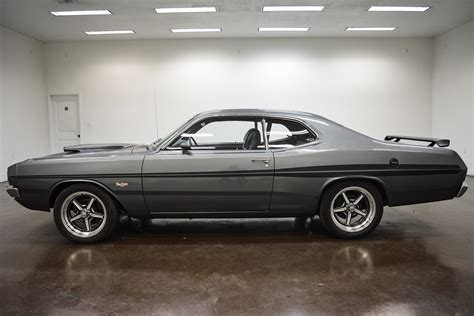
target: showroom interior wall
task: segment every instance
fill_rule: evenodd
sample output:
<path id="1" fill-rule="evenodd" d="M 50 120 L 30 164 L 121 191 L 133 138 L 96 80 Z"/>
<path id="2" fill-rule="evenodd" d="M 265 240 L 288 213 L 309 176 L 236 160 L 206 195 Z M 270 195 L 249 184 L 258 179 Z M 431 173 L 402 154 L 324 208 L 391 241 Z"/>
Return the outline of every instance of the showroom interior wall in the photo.
<path id="1" fill-rule="evenodd" d="M 427 38 L 385 39 L 377 38 L 295 38 L 291 39 L 214 39 L 63 42 L 45 44 L 48 94 L 80 93 L 83 142 L 108 142 L 113 141 L 150 142 L 156 138 L 156 129 L 160 137 L 193 115 L 203 110 L 242 107 L 273 108 L 303 110 L 321 114 L 374 137 L 382 137 L 389 133 L 431 135 L 432 40 Z"/>
<path id="2" fill-rule="evenodd" d="M 0 181 L 6 180 L 6 168 L 11 164 L 32 157 L 49 153 L 49 139 L 47 111 L 47 100 L 42 43 L 36 40 L 22 35 L 0 26 L 1 49 L 0 57 L 1 97 L 0 106 L 1 110 L 0 123 L 1 172 Z"/>
<path id="3" fill-rule="evenodd" d="M 473 153 L 474 141 L 474 20 L 435 38 L 434 43 L 433 86 L 433 136 L 451 138 L 451 148 L 457 151 L 468 165 L 470 174 L 474 174 L 474 157 Z"/>
<path id="4" fill-rule="evenodd" d="M 126 41 L 118 40 L 77 42 L 43 43 L 1 27 L 0 74 L 0 106 L 1 128 L 0 181 L 6 179 L 6 167 L 10 164 L 31 157 L 49 153 L 48 116 L 48 95 L 63 94 L 80 94 L 83 142 L 149 142 L 164 135 L 170 130 L 197 112 L 209 109 L 240 107 L 279 108 L 303 110 L 319 113 L 352 128 L 379 138 L 392 133 L 448 137 L 453 140 L 453 148 L 459 152 L 473 171 L 474 167 L 473 146 L 474 104 L 472 92 L 474 88 L 474 60 L 473 21 L 435 38 L 330 38 L 149 40 Z"/>

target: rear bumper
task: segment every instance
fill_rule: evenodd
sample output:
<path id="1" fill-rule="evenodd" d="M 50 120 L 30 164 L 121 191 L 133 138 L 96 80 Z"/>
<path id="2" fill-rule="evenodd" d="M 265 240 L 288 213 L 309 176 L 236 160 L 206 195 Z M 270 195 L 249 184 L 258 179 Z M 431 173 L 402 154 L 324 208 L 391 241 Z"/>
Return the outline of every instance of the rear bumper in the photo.
<path id="1" fill-rule="evenodd" d="M 18 188 L 12 187 L 8 188 L 6 189 L 8 190 L 6 190 L 9 195 L 14 198 L 20 198 L 21 196 Z"/>
<path id="2" fill-rule="evenodd" d="M 456 196 L 457 197 L 459 198 L 460 197 L 464 195 L 468 188 L 468 184 L 465 182 L 464 181 L 461 187 Z"/>

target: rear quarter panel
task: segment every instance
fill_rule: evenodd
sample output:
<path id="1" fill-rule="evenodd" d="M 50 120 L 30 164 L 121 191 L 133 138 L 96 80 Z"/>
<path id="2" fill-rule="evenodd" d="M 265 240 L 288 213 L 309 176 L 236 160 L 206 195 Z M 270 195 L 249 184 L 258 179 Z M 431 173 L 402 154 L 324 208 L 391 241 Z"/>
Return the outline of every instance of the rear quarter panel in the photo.
<path id="1" fill-rule="evenodd" d="M 275 215 L 290 212 L 297 215 L 317 212 L 321 196 L 328 185 L 337 181 L 353 180 L 357 179 L 370 181 L 380 188 L 386 204 L 392 206 L 426 202 L 450 199 L 455 197 L 466 175 L 466 166 L 455 152 L 447 149 L 401 144 L 395 144 L 374 140 L 364 136 L 354 135 L 353 141 L 333 142 L 323 139 L 315 145 L 274 152 L 275 162 L 275 169 L 274 186 L 270 209 Z M 394 167 L 389 164 L 391 159 L 398 159 L 399 165 Z"/>
<path id="2" fill-rule="evenodd" d="M 380 177 L 385 184 L 390 206 L 395 206 L 438 201 L 455 198 L 466 176 L 467 167 L 457 153 L 451 150 L 443 148 L 391 144 L 388 146 L 393 146 L 399 150 L 389 152 L 400 161 L 400 165 L 391 172 L 382 173 Z"/>

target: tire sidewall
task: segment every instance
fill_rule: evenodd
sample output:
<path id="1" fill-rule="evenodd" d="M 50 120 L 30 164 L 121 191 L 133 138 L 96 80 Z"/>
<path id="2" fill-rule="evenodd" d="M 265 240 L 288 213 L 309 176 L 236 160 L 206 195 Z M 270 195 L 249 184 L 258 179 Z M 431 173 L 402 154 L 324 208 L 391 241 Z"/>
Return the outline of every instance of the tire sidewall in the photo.
<path id="1" fill-rule="evenodd" d="M 109 237 L 115 230 L 119 220 L 119 214 L 116 202 L 111 198 L 109 194 L 96 186 L 89 184 L 74 184 L 66 188 L 59 194 L 54 203 L 54 220 L 57 227 L 61 234 L 69 240 L 78 243 L 93 243 L 102 241 Z M 105 224 L 101 231 L 95 235 L 90 237 L 81 237 L 74 235 L 65 227 L 61 217 L 61 209 L 63 204 L 67 197 L 74 193 L 81 191 L 88 192 L 97 196 L 104 203 L 106 215 Z"/>
<path id="2" fill-rule="evenodd" d="M 322 198 L 319 215 L 323 226 L 333 235 L 339 238 L 351 239 L 352 238 L 361 238 L 371 233 L 378 225 L 383 215 L 383 199 L 378 189 L 373 184 L 366 182 L 353 180 L 355 181 L 347 181 L 334 184 L 327 189 Z M 334 197 L 343 189 L 352 186 L 361 187 L 369 192 L 373 197 L 375 201 L 375 214 L 373 220 L 367 227 L 360 231 L 356 232 L 347 232 L 336 226 L 331 215 L 331 204 Z"/>

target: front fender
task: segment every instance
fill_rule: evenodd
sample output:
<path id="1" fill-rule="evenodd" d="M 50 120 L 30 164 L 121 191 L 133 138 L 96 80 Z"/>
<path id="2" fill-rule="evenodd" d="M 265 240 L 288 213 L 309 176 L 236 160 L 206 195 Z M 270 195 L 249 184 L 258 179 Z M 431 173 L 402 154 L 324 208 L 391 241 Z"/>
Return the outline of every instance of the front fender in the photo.
<path id="1" fill-rule="evenodd" d="M 120 179 L 111 177 L 110 178 L 96 179 L 68 179 L 57 182 L 51 189 L 49 195 L 49 201 L 50 207 L 53 207 L 55 199 L 64 188 L 75 183 L 89 183 L 98 186 L 111 195 L 113 198 L 119 205 L 124 212 L 133 217 L 144 218 L 149 218 L 150 216 L 145 203 L 141 186 L 141 176 L 139 177 L 134 176 L 129 178 L 121 177 Z M 117 183 L 121 184 L 126 183 L 126 186 L 118 186 Z"/>

